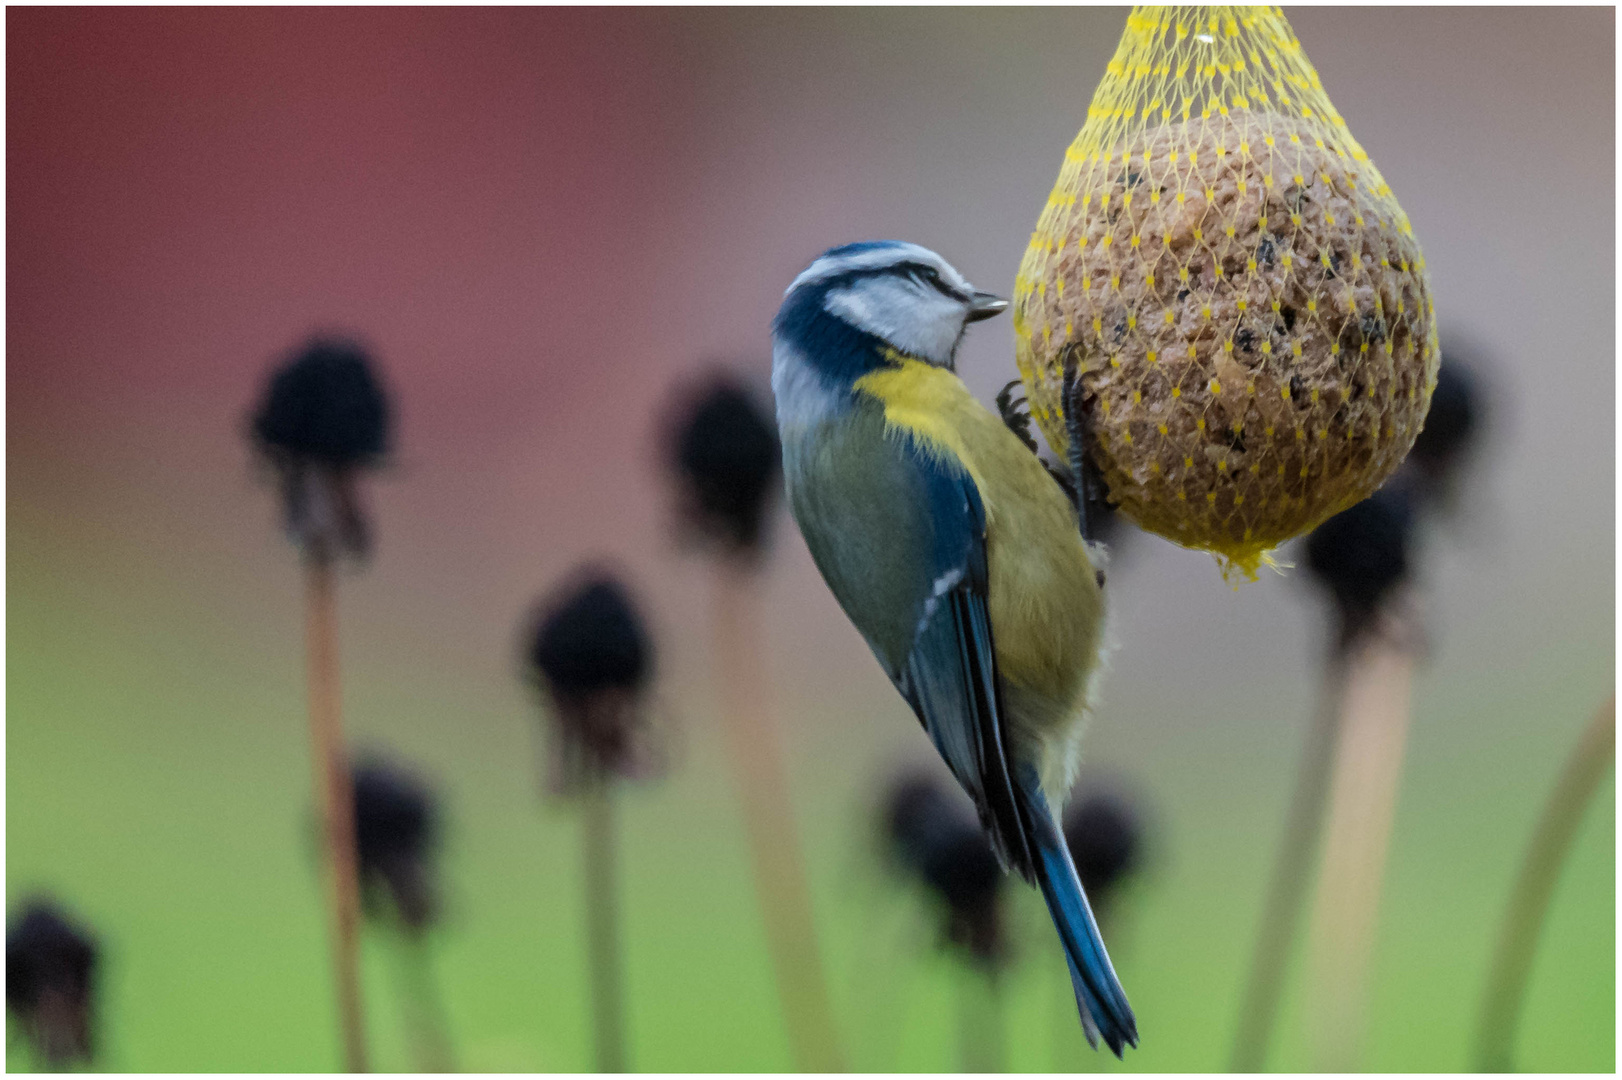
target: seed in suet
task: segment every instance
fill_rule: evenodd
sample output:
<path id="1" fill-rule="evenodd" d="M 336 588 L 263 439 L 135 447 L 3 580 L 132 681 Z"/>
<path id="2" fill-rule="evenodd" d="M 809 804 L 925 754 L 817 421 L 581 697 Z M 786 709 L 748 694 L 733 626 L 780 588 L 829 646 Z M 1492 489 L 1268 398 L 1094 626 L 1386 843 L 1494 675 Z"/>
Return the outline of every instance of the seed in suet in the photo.
<path id="1" fill-rule="evenodd" d="M 381 912 L 384 898 L 392 902 L 394 912 L 407 929 L 420 932 L 435 916 L 436 905 L 430 864 L 439 829 L 434 795 L 424 779 L 397 767 L 375 760 L 356 765 L 351 773 L 355 805 L 358 870 L 368 907 L 375 914 Z"/>
<path id="2" fill-rule="evenodd" d="M 1365 628 L 1380 606 L 1409 573 L 1413 516 L 1410 498 L 1398 488 L 1386 488 L 1326 521 L 1309 535 L 1306 542 L 1307 565 L 1313 575 L 1329 589 L 1341 617 L 1343 647 Z"/>
<path id="3" fill-rule="evenodd" d="M 775 422 L 750 392 L 727 375 L 717 375 L 681 412 L 672 431 L 672 458 L 683 489 L 684 514 L 690 527 L 699 535 L 738 553 L 756 552 L 763 542 L 765 518 L 779 484 L 781 457 Z"/>
<path id="4" fill-rule="evenodd" d="M 33 900 L 7 934 L 6 988 L 7 1006 L 49 1066 L 60 1070 L 76 1060 L 89 1061 L 93 1048 L 94 998 L 98 956 L 98 945 L 85 928 L 71 920 L 49 901 Z"/>

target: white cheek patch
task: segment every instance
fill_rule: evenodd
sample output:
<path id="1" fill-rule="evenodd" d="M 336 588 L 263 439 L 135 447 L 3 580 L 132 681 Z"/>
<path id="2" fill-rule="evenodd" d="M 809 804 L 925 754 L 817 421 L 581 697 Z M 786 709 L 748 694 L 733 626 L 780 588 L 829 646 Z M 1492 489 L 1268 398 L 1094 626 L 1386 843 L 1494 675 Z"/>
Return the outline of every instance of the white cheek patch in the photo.
<path id="1" fill-rule="evenodd" d="M 779 339 L 774 345 L 772 383 L 780 430 L 808 427 L 837 414 L 847 407 L 846 399 L 832 388 L 826 378 L 818 373 L 797 347 Z"/>
<path id="2" fill-rule="evenodd" d="M 902 352 L 916 356 L 938 366 L 949 367 L 964 326 L 965 307 L 933 289 L 918 289 L 908 279 L 892 276 L 861 279 L 851 286 L 827 292 L 824 305 L 827 311 L 854 326 L 884 340 Z"/>

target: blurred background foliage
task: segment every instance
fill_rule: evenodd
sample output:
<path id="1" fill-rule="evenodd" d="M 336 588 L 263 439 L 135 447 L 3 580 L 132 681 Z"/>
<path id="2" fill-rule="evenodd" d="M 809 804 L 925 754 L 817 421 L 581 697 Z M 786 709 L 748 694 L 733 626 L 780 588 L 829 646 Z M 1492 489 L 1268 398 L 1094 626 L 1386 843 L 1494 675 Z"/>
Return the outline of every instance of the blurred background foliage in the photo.
<path id="1" fill-rule="evenodd" d="M 710 679 L 705 565 L 671 538 L 672 498 L 659 467 L 659 412 L 673 384 L 718 359 L 765 387 L 768 323 L 784 286 L 816 252 L 839 241 L 893 235 L 935 246 L 981 287 L 1007 290 L 1037 212 L 1120 31 L 1124 10 L 8 10 L 7 906 L 47 889 L 95 930 L 102 949 L 100 1067 L 131 1070 L 323 1070 L 336 1066 L 337 1040 L 313 842 L 297 566 L 241 439 L 248 407 L 272 360 L 315 327 L 349 329 L 373 346 L 400 408 L 396 460 L 372 488 L 377 556 L 340 586 L 347 726 L 355 741 L 419 768 L 443 796 L 442 915 L 429 947 L 461 1068 L 580 1070 L 590 1062 L 577 820 L 537 791 L 541 735 L 513 636 L 532 600 L 583 559 L 611 559 L 645 600 L 661 658 L 654 691 L 681 734 L 671 775 L 620 800 L 629 1060 L 643 1070 L 779 1070 L 790 1063 Z M 1444 348 L 1467 347 L 1500 403 L 1458 519 L 1430 541 L 1418 576 L 1435 648 L 1420 675 L 1379 927 L 1366 1065 L 1379 1070 L 1463 1069 L 1493 940 L 1518 860 L 1565 754 L 1614 680 L 1614 15 L 1608 9 L 1308 9 L 1288 12 L 1336 104 L 1403 201 L 1431 264 Z M 1144 1046 L 1122 1064 L 1084 1051 L 1056 947 L 1034 894 L 1011 892 L 1016 951 L 1003 993 L 1010 1069 L 1215 1070 L 1227 1059 L 1241 979 L 1331 624 L 1299 569 L 1231 592 L 1208 557 L 1129 534 L 1110 573 L 1119 650 L 1086 748 L 1090 774 L 1126 776 L 1157 823 L 1155 858 L 1118 901 L 1112 951 L 1139 1016 Z M 875 866 L 872 807 L 898 763 L 930 758 L 922 734 L 834 603 L 779 508 L 766 580 L 767 642 L 835 1017 L 856 1069 L 955 1069 L 954 958 L 934 949 L 935 923 Z M 1608 779 L 1563 875 L 1533 970 L 1517 1058 L 1526 1069 L 1610 1071 L 1614 1066 L 1615 786 Z M 385 947 L 374 929 L 362 950 L 375 1066 L 409 1067 Z M 1007 320 L 975 329 L 960 358 L 966 380 L 985 402 L 1013 373 Z M 1270 1065 L 1290 1069 L 1308 1060 L 1292 981 Z M 7 1066 L 34 1064 L 9 1023 Z"/>

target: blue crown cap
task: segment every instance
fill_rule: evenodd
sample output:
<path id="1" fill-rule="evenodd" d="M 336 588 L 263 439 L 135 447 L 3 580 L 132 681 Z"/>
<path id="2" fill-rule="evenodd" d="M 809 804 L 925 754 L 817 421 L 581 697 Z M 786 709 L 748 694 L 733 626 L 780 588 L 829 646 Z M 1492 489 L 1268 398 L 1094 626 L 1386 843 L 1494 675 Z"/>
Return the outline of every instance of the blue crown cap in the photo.
<path id="1" fill-rule="evenodd" d="M 823 258 L 844 256 L 882 249 L 908 246 L 901 241 L 891 240 L 872 240 L 855 242 L 832 248 L 823 253 Z"/>

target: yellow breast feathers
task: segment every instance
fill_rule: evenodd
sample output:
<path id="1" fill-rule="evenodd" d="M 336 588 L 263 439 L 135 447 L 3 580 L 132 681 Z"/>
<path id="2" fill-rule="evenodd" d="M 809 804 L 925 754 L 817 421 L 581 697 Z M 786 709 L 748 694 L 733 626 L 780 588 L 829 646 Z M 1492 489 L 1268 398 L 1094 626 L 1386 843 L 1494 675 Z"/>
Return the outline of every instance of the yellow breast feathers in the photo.
<path id="1" fill-rule="evenodd" d="M 897 364 L 861 377 L 854 387 L 883 404 L 887 428 L 906 432 L 920 450 L 963 468 L 974 482 L 986 511 L 991 615 L 999 663 L 1004 679 L 1052 697 L 1059 713 L 1077 706 L 1097 652 L 1103 599 L 1068 500 L 1034 454 L 991 412 L 979 404 L 954 373 L 908 357 Z"/>

